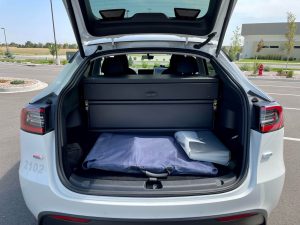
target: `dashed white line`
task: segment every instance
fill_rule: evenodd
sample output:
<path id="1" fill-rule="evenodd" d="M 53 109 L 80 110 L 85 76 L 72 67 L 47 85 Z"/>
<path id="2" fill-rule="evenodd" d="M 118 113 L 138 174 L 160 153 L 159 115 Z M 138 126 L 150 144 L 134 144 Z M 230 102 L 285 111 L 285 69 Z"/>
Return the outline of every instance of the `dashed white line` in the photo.
<path id="1" fill-rule="evenodd" d="M 294 108 L 284 107 L 285 110 L 293 110 L 300 111 L 300 108 Z"/>
<path id="2" fill-rule="evenodd" d="M 279 86 L 275 85 L 258 85 L 256 86 L 263 87 L 269 87 L 284 88 L 291 88 L 300 89 L 300 87 L 294 86 L 283 86 L 277 85 Z"/>
<path id="3" fill-rule="evenodd" d="M 300 97 L 300 95 L 291 94 L 279 93 L 269 93 L 267 94 L 274 95 L 283 96 L 287 96 Z"/>
<path id="4" fill-rule="evenodd" d="M 284 137 L 284 140 L 293 141 L 295 141 L 300 142 L 300 138 L 294 138 L 288 137 Z"/>

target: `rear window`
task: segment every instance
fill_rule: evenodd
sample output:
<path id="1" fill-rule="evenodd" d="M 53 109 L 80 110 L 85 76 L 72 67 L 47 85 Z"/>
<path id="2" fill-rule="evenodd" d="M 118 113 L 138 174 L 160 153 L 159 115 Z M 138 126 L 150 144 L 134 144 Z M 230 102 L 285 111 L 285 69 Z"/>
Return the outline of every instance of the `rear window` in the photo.
<path id="1" fill-rule="evenodd" d="M 215 72 L 212 66 L 209 62 L 204 59 L 191 56 L 183 55 L 177 55 L 158 53 L 146 53 L 142 54 L 130 54 L 114 56 L 109 56 L 102 58 L 98 58 L 95 60 L 93 60 L 90 76 L 95 77 L 101 76 L 118 77 L 126 77 L 126 75 L 147 75 L 160 76 L 166 74 L 170 75 L 191 76 L 215 76 Z"/>
<path id="2" fill-rule="evenodd" d="M 137 13 L 162 13 L 169 17 L 175 17 L 174 8 L 179 8 L 196 9 L 201 11 L 197 17 L 198 18 L 202 17 L 208 12 L 210 0 L 151 0 L 89 0 L 89 4 L 93 14 L 97 18 L 102 19 L 101 15 L 100 15 L 99 11 L 103 10 L 120 9 L 125 9 L 125 19 L 133 16 Z"/>

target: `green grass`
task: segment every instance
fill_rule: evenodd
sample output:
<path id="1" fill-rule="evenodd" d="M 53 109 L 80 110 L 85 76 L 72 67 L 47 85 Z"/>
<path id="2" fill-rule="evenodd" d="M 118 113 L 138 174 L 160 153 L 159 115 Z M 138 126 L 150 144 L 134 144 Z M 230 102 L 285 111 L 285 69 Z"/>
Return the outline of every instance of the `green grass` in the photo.
<path id="1" fill-rule="evenodd" d="M 282 68 L 271 68 L 272 73 L 273 72 L 277 72 L 281 70 L 292 71 L 299 71 L 297 69 L 293 69 L 289 68 L 288 69 Z"/>

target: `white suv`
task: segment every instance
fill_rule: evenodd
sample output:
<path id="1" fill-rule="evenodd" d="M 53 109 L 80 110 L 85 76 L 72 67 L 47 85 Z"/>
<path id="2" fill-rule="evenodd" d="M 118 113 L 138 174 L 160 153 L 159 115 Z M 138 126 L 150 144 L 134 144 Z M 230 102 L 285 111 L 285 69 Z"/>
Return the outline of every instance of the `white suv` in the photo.
<path id="1" fill-rule="evenodd" d="M 33 99 L 21 112 L 21 160 L 19 175 L 23 195 L 28 207 L 41 224 L 180 224 L 245 224 L 257 225 L 266 224 L 269 215 L 278 202 L 284 184 L 285 170 L 283 158 L 283 108 L 266 94 L 249 82 L 235 64 L 231 62 L 221 50 L 223 38 L 237 0 L 146 1 L 64 0 L 78 44 L 79 51 L 50 86 Z M 117 136 L 130 135 L 158 137 L 165 136 L 172 138 L 177 131 L 209 132 L 215 141 L 205 143 L 210 152 L 217 152 L 220 145 L 230 151 L 230 161 L 225 164 L 188 160 L 186 166 L 204 163 L 214 169 L 215 174 L 195 173 L 173 173 L 169 170 L 167 175 L 158 174 L 154 171 L 138 174 L 128 170 L 120 170 L 123 161 L 114 145 L 106 145 L 105 151 L 111 151 L 116 160 L 104 165 L 96 158 L 99 168 L 85 168 L 83 163 L 99 144 L 98 139 L 108 134 Z M 156 148 L 157 156 L 150 154 L 153 165 L 162 159 L 169 163 L 163 153 L 167 149 L 163 145 Z M 120 145 L 118 149 L 129 147 Z"/>

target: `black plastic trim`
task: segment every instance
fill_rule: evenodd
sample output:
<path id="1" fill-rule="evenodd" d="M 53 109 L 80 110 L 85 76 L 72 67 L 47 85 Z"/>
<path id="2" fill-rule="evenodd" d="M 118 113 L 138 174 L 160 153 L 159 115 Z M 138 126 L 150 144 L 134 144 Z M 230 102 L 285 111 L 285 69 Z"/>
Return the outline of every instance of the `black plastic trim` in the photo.
<path id="1" fill-rule="evenodd" d="M 79 51 L 82 58 L 86 57 L 85 56 L 85 54 L 81 40 L 80 33 L 78 28 L 74 11 L 71 0 L 66 0 L 67 8 L 68 6 L 69 15 L 72 27 L 73 27 L 74 34 L 77 42 Z"/>
<path id="2" fill-rule="evenodd" d="M 91 7 L 88 1 L 79 1 L 80 6 L 84 21 L 86 27 L 88 32 L 93 36 L 98 37 L 102 37 L 116 35 L 120 35 L 145 34 L 149 33 L 154 34 L 177 34 L 199 36 L 207 36 L 212 32 L 217 20 L 218 15 L 221 8 L 222 1 L 216 0 L 210 0 L 209 5 L 208 12 L 202 17 L 195 20 L 179 20 L 174 17 L 168 18 L 165 14 L 161 13 L 139 13 L 132 17 L 121 20 L 115 21 L 104 21 L 95 17 L 92 12 Z"/>
<path id="3" fill-rule="evenodd" d="M 249 91 L 246 93 L 254 97 L 257 97 L 267 102 L 276 102 L 273 100 L 274 101 L 270 101 L 270 99 L 269 99 L 257 94 L 250 90 L 251 91 Z"/>
<path id="4" fill-rule="evenodd" d="M 259 209 L 257 210 L 252 210 L 239 212 L 235 213 L 211 216 L 198 217 L 186 218 L 179 218 L 157 219 L 134 219 L 108 218 L 92 217 L 77 215 L 70 214 L 66 214 L 59 212 L 51 212 L 47 211 L 45 212 L 41 212 L 38 216 L 38 225 L 48 225 L 53 224 L 62 225 L 66 225 L 79 224 L 77 223 L 65 222 L 61 221 L 58 224 L 56 220 L 45 221 L 52 215 L 60 215 L 65 216 L 76 217 L 90 220 L 89 225 L 137 225 L 141 224 L 146 225 L 220 225 L 224 224 L 229 225 L 267 225 L 267 211 Z M 225 222 L 221 222 L 217 220 L 219 218 L 233 216 L 243 214 L 252 214 L 254 215 L 243 219 Z"/>
<path id="5" fill-rule="evenodd" d="M 234 0 L 230 0 L 228 9 L 226 15 L 223 25 L 222 29 L 218 43 L 216 51 L 216 56 L 217 58 L 221 50 L 223 43 L 223 42 L 227 29 L 230 19 L 232 12 L 234 8 Z"/>
<path id="6" fill-rule="evenodd" d="M 178 180 L 169 180 L 165 178 L 157 178 L 157 181 L 161 183 L 163 189 L 149 189 L 145 188 L 146 184 L 149 180 L 149 178 L 140 178 L 139 180 L 131 181 L 120 180 L 104 179 L 106 178 L 101 179 L 85 178 L 78 175 L 71 174 L 70 181 L 74 186 L 80 187 L 84 189 L 88 188 L 91 192 L 97 194 L 98 190 L 101 190 L 101 195 L 111 195 L 111 194 L 123 197 L 128 197 L 128 191 L 134 190 L 134 197 L 171 197 L 179 193 L 184 193 L 187 188 L 191 192 L 196 192 L 200 189 L 213 189 L 217 191 L 222 189 L 224 185 L 231 185 L 236 182 L 237 178 L 235 174 L 231 173 L 230 174 L 218 177 L 214 177 L 198 178 Z"/>
<path id="7" fill-rule="evenodd" d="M 210 59 L 213 64 L 221 69 L 226 76 L 227 79 L 230 84 L 233 85 L 240 95 L 244 105 L 243 110 L 243 115 L 245 127 L 243 137 L 244 135 L 244 157 L 242 165 L 244 165 L 240 176 L 235 184 L 227 186 L 217 191 L 215 190 L 207 190 L 203 191 L 199 190 L 195 192 L 182 192 L 174 193 L 175 196 L 188 196 L 199 195 L 216 194 L 230 191 L 235 189 L 241 185 L 244 181 L 248 173 L 249 165 L 249 160 L 247 160 L 249 157 L 250 135 L 251 122 L 250 115 L 250 101 L 247 94 L 238 82 L 233 78 L 231 74 L 220 65 L 218 63 L 215 57 L 209 54 L 201 52 L 195 50 L 191 50 L 171 48 L 137 48 L 135 49 L 125 49 L 111 50 L 103 52 L 96 53 L 93 55 L 85 58 L 82 64 L 79 68 L 74 74 L 74 76 L 65 87 L 60 94 L 58 98 L 58 106 L 56 112 L 56 125 L 55 129 L 57 154 L 56 158 L 58 175 L 63 185 L 72 191 L 79 193 L 84 194 L 94 195 L 95 193 L 91 191 L 87 190 L 83 190 L 72 185 L 65 175 L 63 171 L 63 167 L 61 153 L 61 147 L 60 145 L 62 132 L 58 133 L 57 131 L 61 129 L 60 113 L 62 104 L 61 105 L 62 100 L 68 91 L 72 89 L 79 80 L 81 76 L 80 72 L 82 72 L 91 59 L 105 55 L 126 53 L 149 52 L 163 52 L 192 54 L 201 56 Z M 127 195 L 125 195 L 130 197 L 135 196 L 134 192 Z M 117 196 L 119 195 L 109 194 L 108 192 L 107 196 Z M 98 195 L 102 195 L 101 190 Z"/>

